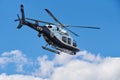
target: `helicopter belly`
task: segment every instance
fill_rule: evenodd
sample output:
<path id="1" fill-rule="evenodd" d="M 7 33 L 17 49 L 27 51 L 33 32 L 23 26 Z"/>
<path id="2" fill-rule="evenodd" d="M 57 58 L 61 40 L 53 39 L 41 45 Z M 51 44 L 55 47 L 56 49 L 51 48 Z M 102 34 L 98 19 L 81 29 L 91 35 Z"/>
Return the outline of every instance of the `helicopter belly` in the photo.
<path id="1" fill-rule="evenodd" d="M 58 51 L 67 53 L 73 55 L 77 54 L 75 53 L 79 51 L 78 49 L 68 46 L 63 43 L 61 43 L 58 39 L 54 37 L 52 40 L 48 40 L 48 38 L 45 38 L 47 43 L 52 46 L 52 47 L 56 49 L 55 54 L 56 52 L 58 53 L 60 52 L 57 52 L 58 49 Z M 49 49 L 48 51 L 50 51 Z M 53 50 L 52 51 L 53 53 Z"/>

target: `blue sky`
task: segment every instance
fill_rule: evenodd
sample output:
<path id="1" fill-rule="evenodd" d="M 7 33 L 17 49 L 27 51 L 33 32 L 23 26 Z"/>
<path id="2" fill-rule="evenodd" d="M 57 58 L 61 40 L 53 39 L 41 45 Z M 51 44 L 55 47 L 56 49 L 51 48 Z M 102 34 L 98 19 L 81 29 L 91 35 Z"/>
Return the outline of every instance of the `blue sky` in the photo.
<path id="1" fill-rule="evenodd" d="M 19 7 L 21 3 L 24 4 L 26 17 L 28 17 L 43 20 L 54 22 L 51 18 L 43 9 L 47 8 L 64 24 L 75 25 L 79 25 L 94 26 L 101 27 L 101 30 L 82 29 L 76 28 L 69 28 L 81 36 L 77 38 L 78 37 L 73 36 L 76 40 L 80 49 L 82 50 L 86 50 L 92 52 L 96 54 L 100 53 L 104 56 L 120 56 L 120 40 L 119 36 L 120 32 L 119 33 L 120 25 L 120 8 L 119 4 L 120 2 L 117 0 L 98 0 L 100 1 L 90 0 L 92 1 L 87 0 L 81 1 L 83 0 L 77 1 L 72 1 L 74 0 L 68 1 L 63 1 L 65 0 L 57 1 L 59 0 L 53 1 L 28 1 L 18 0 L 20 1 L 14 0 L 10 1 L 2 0 L 0 2 L 1 15 L 0 22 L 1 20 L 0 26 L 1 24 L 0 37 L 1 35 L 0 48 L 0 52 L 8 51 L 16 49 L 19 49 L 26 53 L 30 53 L 29 56 L 35 56 L 47 54 L 49 55 L 49 53 L 43 50 L 42 51 L 41 45 L 45 45 L 43 38 L 38 38 L 37 36 L 37 32 L 25 26 L 20 30 L 17 30 L 16 27 L 19 24 L 13 20 L 17 18 L 16 14 L 20 13 Z M 54 56 L 50 52 L 50 56 Z M 40 52 L 45 52 L 43 53 Z"/>
<path id="2" fill-rule="evenodd" d="M 6 0 L 0 0 L 0 49 L 0 53 L 2 54 L 5 52 L 9 52 L 12 50 L 19 50 L 27 56 L 24 58 L 29 57 L 31 61 L 32 60 L 34 61 L 38 56 L 42 56 L 46 55 L 48 56 L 48 60 L 53 60 L 51 59 L 55 58 L 55 54 L 49 52 L 42 49 L 41 46 L 46 44 L 46 43 L 42 37 L 40 38 L 37 37 L 37 32 L 26 26 L 23 26 L 23 28 L 19 30 L 15 27 L 17 27 L 18 23 L 13 20 L 17 18 L 16 14 L 20 14 L 20 4 L 24 4 L 25 12 L 25 16 L 31 18 L 54 22 L 50 16 L 46 13 L 44 9 L 46 8 L 50 10 L 63 24 L 68 25 L 79 25 L 92 26 L 96 26 L 102 28 L 99 30 L 85 29 L 73 28 L 69 28 L 81 36 L 77 37 L 73 36 L 77 42 L 79 47 L 83 52 L 84 50 L 93 54 L 96 55 L 100 54 L 101 56 L 106 57 L 110 56 L 111 57 L 119 57 L 120 55 L 120 36 L 119 38 L 120 30 L 120 1 L 118 0 L 53 0 L 55 1 L 47 0 L 49 1 L 42 0 L 38 0 L 36 1 L 32 0 L 28 1 L 22 0 L 14 0 L 10 1 Z M 5 72 L 7 73 L 7 71 L 1 69 L 0 73 Z M 12 73 L 12 71 L 8 71 L 8 73 Z M 16 66 L 12 66 L 13 69 Z M 38 67 L 38 65 L 35 66 Z"/>

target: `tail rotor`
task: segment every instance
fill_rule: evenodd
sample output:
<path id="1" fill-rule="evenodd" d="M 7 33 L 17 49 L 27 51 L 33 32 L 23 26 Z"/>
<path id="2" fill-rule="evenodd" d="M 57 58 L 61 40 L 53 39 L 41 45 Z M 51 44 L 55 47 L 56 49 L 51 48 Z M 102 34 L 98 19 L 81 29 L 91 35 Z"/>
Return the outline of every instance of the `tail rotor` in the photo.
<path id="1" fill-rule="evenodd" d="M 16 21 L 14 22 L 19 21 L 19 23 L 17 27 L 19 29 L 22 27 L 25 22 L 25 18 L 24 11 L 24 7 L 21 3 L 21 10 L 22 18 L 19 18 L 21 17 L 17 14 L 18 19 L 13 20 Z"/>

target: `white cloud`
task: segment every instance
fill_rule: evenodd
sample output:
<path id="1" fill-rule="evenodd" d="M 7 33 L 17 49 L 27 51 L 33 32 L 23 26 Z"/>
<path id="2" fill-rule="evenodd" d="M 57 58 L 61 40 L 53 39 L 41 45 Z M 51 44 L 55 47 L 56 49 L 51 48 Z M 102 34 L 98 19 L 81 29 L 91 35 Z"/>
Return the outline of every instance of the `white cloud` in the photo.
<path id="1" fill-rule="evenodd" d="M 10 52 L 5 52 L 1 54 L 0 59 L 0 67 L 4 68 L 6 65 L 12 63 L 16 65 L 16 71 L 21 72 L 23 71 L 23 66 L 26 65 L 31 64 L 30 60 L 27 59 L 29 58 L 25 58 L 27 57 L 23 54 L 22 53 L 22 52 L 18 50 L 14 50 Z"/>
<path id="2" fill-rule="evenodd" d="M 85 61 L 75 59 L 77 60 L 74 60 L 70 61 L 67 65 L 56 68 L 53 74 L 52 75 L 51 80 L 59 80 L 57 79 L 62 80 L 120 80 L 120 59 L 118 58 L 107 58 L 102 61 L 103 62 L 97 63 L 92 63 Z"/>
<path id="3" fill-rule="evenodd" d="M 31 73 L 35 76 L 39 76 L 43 78 L 48 77 L 49 77 L 54 69 L 54 63 L 51 61 L 49 61 L 47 56 L 45 55 L 42 57 L 38 57 L 37 62 L 38 60 L 39 68 L 35 70 L 35 72 Z"/>
<path id="4" fill-rule="evenodd" d="M 102 60 L 102 57 L 98 54 L 99 55 L 95 55 L 91 53 L 86 51 L 81 51 L 83 52 L 79 52 L 76 57 L 81 57 L 82 60 L 85 60 L 94 62 L 98 62 Z"/>
<path id="5" fill-rule="evenodd" d="M 47 76 L 47 77 L 51 80 L 120 80 L 120 58 L 104 57 L 99 56 L 101 55 L 95 55 L 89 52 L 85 51 L 82 51 L 80 52 L 76 55 L 74 56 L 66 54 L 56 55 L 55 56 L 53 59 L 54 60 L 48 60 L 47 56 L 41 57 L 39 61 L 40 67 L 41 68 L 37 69 L 36 70 L 39 75 L 42 72 L 44 72 L 44 76 L 43 74 L 42 77 L 46 77 L 46 76 L 49 72 L 53 72 Z"/>
<path id="6" fill-rule="evenodd" d="M 45 55 L 41 57 L 36 58 L 38 59 L 34 62 L 35 63 L 31 62 L 36 65 L 37 62 L 38 68 L 34 68 L 36 69 L 30 73 L 32 74 L 28 76 L 26 75 L 11 75 L 1 74 L 0 76 L 0 80 L 4 77 L 4 80 L 23 80 L 27 79 L 32 80 L 120 80 L 120 58 L 114 57 L 102 57 L 99 55 L 95 55 L 89 52 L 85 51 L 81 51 L 76 55 L 72 56 L 64 53 L 60 55 L 55 55 L 53 59 L 51 60 L 50 61 L 47 55 Z M 12 57 L 12 60 L 11 58 L 9 60 L 8 55 L 9 57 L 13 54 L 12 50 L 9 54 L 7 53 L 2 54 L 2 56 L 0 58 L 0 64 L 3 64 L 11 62 L 15 59 L 17 64 L 18 63 L 22 65 L 24 65 L 18 60 L 16 60 L 16 58 L 13 58 L 13 56 Z M 29 59 L 24 56 L 21 52 L 18 51 L 14 53 L 14 55 L 15 55 L 21 57 L 20 60 L 22 60 L 25 65 L 26 62 L 27 64 Z M 14 78 L 14 79 L 11 78 L 15 77 Z M 19 66 L 20 69 L 20 65 Z M 22 69 L 22 66 L 21 67 Z"/>
<path id="7" fill-rule="evenodd" d="M 0 80 L 48 80 L 46 79 L 42 79 L 38 77 L 31 76 L 25 75 L 17 75 L 19 74 L 11 75 L 1 74 L 0 76 Z"/>
<path id="8" fill-rule="evenodd" d="M 54 59 L 53 60 L 54 64 L 59 65 L 65 65 L 66 64 L 74 58 L 75 56 L 64 53 L 61 53 L 61 55 L 55 55 Z"/>

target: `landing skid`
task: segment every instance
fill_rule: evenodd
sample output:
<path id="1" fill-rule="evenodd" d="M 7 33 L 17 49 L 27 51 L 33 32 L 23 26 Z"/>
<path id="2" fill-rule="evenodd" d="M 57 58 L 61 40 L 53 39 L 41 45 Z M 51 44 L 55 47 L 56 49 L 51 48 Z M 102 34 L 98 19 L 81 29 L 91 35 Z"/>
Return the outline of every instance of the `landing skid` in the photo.
<path id="1" fill-rule="evenodd" d="M 58 54 L 60 54 L 60 51 L 55 50 L 48 48 L 44 46 L 42 46 L 42 48 L 51 52 Z"/>

